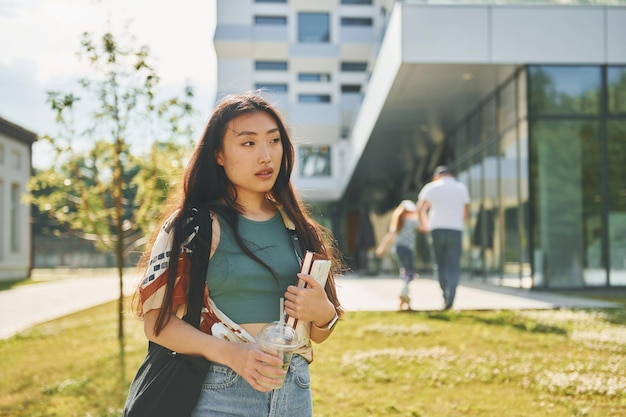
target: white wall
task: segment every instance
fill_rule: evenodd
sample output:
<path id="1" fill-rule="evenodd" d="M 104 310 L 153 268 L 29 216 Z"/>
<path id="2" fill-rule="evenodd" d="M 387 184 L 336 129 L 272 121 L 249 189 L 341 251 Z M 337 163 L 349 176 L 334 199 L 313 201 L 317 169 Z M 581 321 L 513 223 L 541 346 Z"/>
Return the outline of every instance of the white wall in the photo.
<path id="1" fill-rule="evenodd" d="M 408 63 L 484 63 L 505 64 L 512 63 L 565 64 L 598 64 L 626 62 L 626 10 L 622 7 L 599 6 L 527 5 L 521 6 L 499 5 L 404 5 L 402 7 L 402 46 L 404 61 Z"/>
<path id="2" fill-rule="evenodd" d="M 21 199 L 27 190 L 27 184 L 30 176 L 31 158 L 31 146 L 0 133 L 0 194 L 0 244 L 0 281 L 24 278 L 28 276 L 30 266 L 31 248 L 30 212 L 28 204 L 20 203 L 17 215 L 18 224 L 13 226 L 11 213 L 12 197 L 12 189 L 14 184 L 18 184 Z M 12 229 L 17 225 L 18 235 L 18 251 L 14 250 L 11 239 Z"/>

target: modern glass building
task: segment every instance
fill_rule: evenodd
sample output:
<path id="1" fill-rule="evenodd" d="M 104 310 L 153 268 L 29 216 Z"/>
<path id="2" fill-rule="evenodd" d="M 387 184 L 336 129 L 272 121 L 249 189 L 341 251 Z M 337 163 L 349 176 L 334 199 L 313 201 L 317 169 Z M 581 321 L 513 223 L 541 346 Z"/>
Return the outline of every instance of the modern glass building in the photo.
<path id="1" fill-rule="evenodd" d="M 217 0 L 218 22 L 215 41 L 218 59 L 218 89 L 220 93 L 264 87 L 281 106 L 298 144 L 298 167 L 294 182 L 339 238 L 342 248 L 356 269 L 363 268 L 367 253 L 388 227 L 386 214 L 403 198 L 415 199 L 436 165 L 444 163 L 453 167 L 472 195 L 471 214 L 464 236 L 464 277 L 500 284 L 540 288 L 569 288 L 626 286 L 626 9 L 626 4 L 581 5 L 498 3 L 327 0 L 318 2 L 292 1 Z M 249 37 L 236 27 L 253 24 Z M 424 267 L 429 266 L 426 249 L 419 255 Z"/>

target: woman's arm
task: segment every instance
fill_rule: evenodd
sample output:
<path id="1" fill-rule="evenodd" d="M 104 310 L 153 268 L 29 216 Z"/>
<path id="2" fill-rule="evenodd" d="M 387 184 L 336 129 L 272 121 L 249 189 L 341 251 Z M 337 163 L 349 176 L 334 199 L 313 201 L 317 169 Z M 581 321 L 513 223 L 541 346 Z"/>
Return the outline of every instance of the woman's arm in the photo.
<path id="1" fill-rule="evenodd" d="M 154 332 L 154 324 L 158 315 L 158 310 L 151 310 L 144 315 L 144 332 L 149 340 L 182 354 L 202 356 L 210 361 L 219 363 L 229 367 L 242 377 L 254 388 L 259 391 L 266 392 L 271 390 L 258 383 L 263 382 L 270 386 L 275 381 L 262 374 L 279 376 L 285 372 L 279 367 L 283 364 L 280 359 L 261 351 L 257 343 L 232 343 L 207 334 L 197 329 L 175 315 L 171 315 L 167 323 L 157 336 Z"/>
<path id="2" fill-rule="evenodd" d="M 378 246 L 375 251 L 376 257 L 381 258 L 384 252 L 388 246 L 393 240 L 395 237 L 397 233 L 396 231 L 389 231 L 384 237 Z"/>
<path id="3" fill-rule="evenodd" d="M 306 287 L 289 286 L 285 294 L 285 312 L 290 316 L 307 322 L 311 322 L 310 339 L 317 343 L 321 343 L 329 337 L 332 331 L 327 325 L 334 319 L 336 312 L 335 307 L 329 299 L 323 287 L 315 280 L 313 276 L 306 274 L 298 274 L 299 278 L 307 283 Z"/>

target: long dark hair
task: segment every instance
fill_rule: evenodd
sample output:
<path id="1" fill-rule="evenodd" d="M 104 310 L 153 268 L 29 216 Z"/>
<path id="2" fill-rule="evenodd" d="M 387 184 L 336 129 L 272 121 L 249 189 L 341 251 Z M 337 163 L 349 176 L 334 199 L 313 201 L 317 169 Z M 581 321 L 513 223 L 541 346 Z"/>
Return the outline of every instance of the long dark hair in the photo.
<path id="1" fill-rule="evenodd" d="M 185 170 L 182 188 L 170 194 L 163 217 L 164 220 L 174 214 L 172 224 L 174 228 L 165 296 L 155 326 L 155 333 L 158 334 L 166 324 L 172 311 L 171 300 L 178 271 L 181 246 L 185 237 L 182 232 L 185 208 L 192 207 L 209 210 L 222 218 L 233 230 L 237 243 L 247 255 L 263 265 L 273 274 L 272 270 L 249 250 L 238 234 L 237 215 L 242 213 L 242 209 L 237 202 L 236 188 L 228 179 L 222 166 L 216 162 L 216 153 L 221 150 L 227 127 L 231 120 L 241 115 L 256 112 L 265 112 L 274 119 L 279 129 L 283 150 L 282 162 L 275 184 L 266 197 L 283 209 L 285 213 L 294 223 L 300 240 L 305 249 L 321 253 L 333 261 L 335 272 L 342 269 L 341 257 L 330 232 L 312 219 L 308 210 L 297 196 L 290 179 L 294 164 L 294 146 L 281 116 L 265 99 L 255 92 L 248 92 L 242 94 L 230 95 L 221 100 L 213 112 Z M 333 273 L 330 274 L 325 289 L 340 316 L 343 311 L 338 300 Z M 151 244 L 142 257 L 144 264 L 150 258 Z M 141 316 L 141 305 L 137 303 L 136 312 Z M 156 239 L 159 228 L 153 237 L 152 242 Z"/>

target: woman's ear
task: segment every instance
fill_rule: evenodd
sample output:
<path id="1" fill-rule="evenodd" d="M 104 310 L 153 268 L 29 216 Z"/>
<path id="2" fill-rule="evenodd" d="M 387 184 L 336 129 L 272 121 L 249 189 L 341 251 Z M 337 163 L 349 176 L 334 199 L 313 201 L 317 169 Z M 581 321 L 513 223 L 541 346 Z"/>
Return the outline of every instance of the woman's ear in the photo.
<path id="1" fill-rule="evenodd" d="M 222 166 L 224 165 L 223 161 L 223 157 L 221 152 L 217 151 L 215 153 L 215 160 L 218 165 Z"/>

